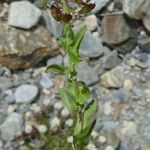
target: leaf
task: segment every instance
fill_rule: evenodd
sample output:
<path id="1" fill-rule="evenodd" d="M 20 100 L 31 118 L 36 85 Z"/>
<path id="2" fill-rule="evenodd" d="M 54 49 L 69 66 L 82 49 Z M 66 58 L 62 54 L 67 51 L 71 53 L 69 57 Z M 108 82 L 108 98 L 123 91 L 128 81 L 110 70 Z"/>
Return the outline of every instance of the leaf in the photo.
<path id="1" fill-rule="evenodd" d="M 88 126 L 90 121 L 92 121 L 92 117 L 93 117 L 95 113 L 97 108 L 97 104 L 96 100 L 93 99 L 87 106 L 83 113 L 83 118 L 84 122 L 83 120 L 84 124 L 83 126 L 85 127 Z"/>
<path id="2" fill-rule="evenodd" d="M 68 53 L 70 65 L 75 65 L 75 66 L 81 61 L 81 57 L 80 56 L 77 52 L 72 51 Z"/>
<path id="3" fill-rule="evenodd" d="M 91 122 L 89 122 L 91 123 L 87 126 L 83 128 L 82 127 L 82 123 L 80 122 L 77 123 L 75 127 L 74 134 L 75 137 L 79 139 L 80 139 L 90 136 L 92 130 L 96 122 L 96 120 L 95 120 Z"/>
<path id="4" fill-rule="evenodd" d="M 72 111 L 77 109 L 76 103 L 75 103 L 72 98 L 71 100 L 68 94 L 66 89 L 62 88 L 60 90 L 59 88 L 59 93 L 62 100 L 64 104 L 67 108 L 68 110 Z"/>
<path id="5" fill-rule="evenodd" d="M 71 44 L 73 43 L 74 35 L 74 33 L 72 29 L 70 24 L 67 24 L 64 29 L 64 31 L 60 39 L 61 46 L 65 49 L 64 50 L 68 52 Z"/>
<path id="6" fill-rule="evenodd" d="M 82 27 L 75 36 L 72 47 L 74 51 L 78 52 L 80 45 L 85 33 L 86 29 L 85 27 Z"/>
<path id="7" fill-rule="evenodd" d="M 59 7 L 54 4 L 52 4 L 50 8 L 52 16 L 56 19 L 54 20 L 56 20 L 63 23 L 67 23 L 72 19 L 72 15 L 71 14 L 63 13 L 61 7 Z"/>
<path id="8" fill-rule="evenodd" d="M 49 65 L 46 70 L 47 73 L 51 72 L 58 73 L 63 75 L 67 73 L 69 73 L 69 68 L 67 67 L 54 64 L 55 65 Z"/>
<path id="9" fill-rule="evenodd" d="M 96 3 L 91 3 L 87 4 L 85 3 L 83 7 L 82 7 L 78 13 L 81 14 L 85 14 L 89 13 L 93 8 L 94 10 L 95 4 Z"/>
<path id="10" fill-rule="evenodd" d="M 77 99 L 77 102 L 82 105 L 89 99 L 91 94 L 89 89 L 87 85 L 82 81 L 80 81 L 79 83 L 78 81 L 79 89 L 77 97 L 78 95 Z"/>

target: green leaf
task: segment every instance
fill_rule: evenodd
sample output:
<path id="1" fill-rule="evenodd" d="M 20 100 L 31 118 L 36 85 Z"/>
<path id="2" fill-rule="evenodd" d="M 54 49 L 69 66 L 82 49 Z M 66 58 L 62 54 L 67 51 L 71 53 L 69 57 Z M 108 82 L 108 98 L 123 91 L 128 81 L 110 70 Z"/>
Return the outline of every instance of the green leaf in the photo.
<path id="1" fill-rule="evenodd" d="M 83 113 L 83 118 L 84 122 L 83 120 L 84 124 L 83 126 L 85 127 L 88 126 L 90 121 L 92 121 L 92 120 L 97 108 L 97 101 L 93 99 L 90 103 L 89 102 Z"/>
<path id="2" fill-rule="evenodd" d="M 77 65 L 81 60 L 81 58 L 79 54 L 73 51 L 71 51 L 68 53 L 70 65 Z"/>
<path id="3" fill-rule="evenodd" d="M 74 33 L 70 24 L 67 24 L 64 29 L 64 31 L 61 37 L 60 36 L 60 41 L 61 45 L 64 49 L 67 53 L 70 49 L 70 46 L 73 42 L 74 37 Z"/>
<path id="4" fill-rule="evenodd" d="M 69 73 L 69 68 L 67 67 L 54 64 L 55 65 L 49 65 L 46 70 L 47 73 L 52 72 L 61 74 L 65 75 L 63 74 Z"/>
<path id="5" fill-rule="evenodd" d="M 75 127 L 74 134 L 75 137 L 79 139 L 80 139 L 90 136 L 92 130 L 96 122 L 96 120 L 95 120 L 91 122 L 90 123 L 88 126 L 82 128 L 82 123 L 80 122 L 77 123 Z"/>
<path id="6" fill-rule="evenodd" d="M 67 90 L 63 88 L 61 88 L 60 90 L 59 88 L 59 93 L 62 100 L 65 106 L 66 106 L 68 110 L 72 111 L 77 109 L 76 103 L 75 103 L 73 99 L 71 99 L 71 98 L 68 94 Z"/>
<path id="7" fill-rule="evenodd" d="M 73 50 L 78 52 L 80 45 L 85 33 L 86 29 L 86 27 L 82 27 L 75 36 L 74 41 L 72 46 Z"/>
<path id="8" fill-rule="evenodd" d="M 78 82 L 79 89 L 78 93 L 77 97 L 78 95 L 77 99 L 77 102 L 82 105 L 89 99 L 91 94 L 89 89 L 87 85 L 82 81 Z"/>

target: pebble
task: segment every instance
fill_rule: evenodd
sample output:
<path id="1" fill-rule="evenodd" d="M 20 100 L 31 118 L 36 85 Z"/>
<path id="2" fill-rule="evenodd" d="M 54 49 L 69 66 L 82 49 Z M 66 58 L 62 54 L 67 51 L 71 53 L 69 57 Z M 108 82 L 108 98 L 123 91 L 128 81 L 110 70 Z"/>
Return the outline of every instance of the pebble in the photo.
<path id="1" fill-rule="evenodd" d="M 93 58 L 102 56 L 104 52 L 105 48 L 102 44 L 101 40 L 99 39 L 101 38 L 95 37 L 89 32 L 86 32 L 82 41 L 81 44 L 79 51 L 80 55 L 84 57 L 86 57 Z"/>
<path id="2" fill-rule="evenodd" d="M 107 141 L 105 136 L 99 136 L 98 139 L 98 143 L 99 141 L 102 145 L 103 144 Z"/>
<path id="3" fill-rule="evenodd" d="M 42 134 L 47 132 L 47 128 L 46 125 L 42 124 L 42 125 L 37 126 L 38 131 Z"/>
<path id="4" fill-rule="evenodd" d="M 34 101 L 38 94 L 38 88 L 36 86 L 27 84 L 26 85 L 22 85 L 17 88 L 15 92 L 15 95 L 16 103 L 32 103 Z"/>
<path id="5" fill-rule="evenodd" d="M 17 113 L 11 113 L 3 123 L 3 124 L 0 125 L 1 137 L 3 140 L 8 141 L 12 140 L 17 133 L 21 131 L 21 129 L 23 121 L 22 115 L 21 115 Z"/>
<path id="6" fill-rule="evenodd" d="M 66 126 L 71 127 L 73 126 L 73 119 L 70 118 L 65 121 Z"/>
<path id="7" fill-rule="evenodd" d="M 28 1 L 22 1 L 18 2 L 12 2 L 10 5 L 9 16 L 8 20 L 8 24 L 12 26 L 21 28 L 25 29 L 29 29 L 34 26 L 37 25 L 38 22 L 41 16 L 41 10 L 37 8 L 32 4 Z M 28 13 L 26 12 L 28 9 Z"/>
<path id="8" fill-rule="evenodd" d="M 30 134 L 32 133 L 33 129 L 33 128 L 30 124 L 26 124 L 25 127 L 25 133 Z"/>
<path id="9" fill-rule="evenodd" d="M 92 138 L 95 139 L 98 137 L 98 133 L 97 132 L 93 130 L 91 134 Z"/>
<path id="10" fill-rule="evenodd" d="M 2 76 L 1 78 L 0 76 L 0 84 L 1 82 L 0 86 L 0 90 L 5 91 L 3 90 L 11 89 L 9 88 L 13 87 L 14 83 L 13 83 L 12 79 Z"/>
<path id="11" fill-rule="evenodd" d="M 58 55 L 58 56 L 50 58 L 47 60 L 47 66 L 50 65 L 57 64 L 58 65 L 62 65 L 63 63 L 63 56 L 62 55 Z"/>
<path id="12" fill-rule="evenodd" d="M 69 136 L 67 139 L 68 144 L 69 143 L 73 143 L 73 136 Z"/>
<path id="13" fill-rule="evenodd" d="M 62 108 L 61 115 L 61 116 L 65 118 L 69 117 L 70 113 L 65 107 L 63 110 Z"/>
<path id="14" fill-rule="evenodd" d="M 58 111 L 62 109 L 64 107 L 62 103 L 60 102 L 56 102 L 54 105 L 54 109 L 58 110 Z"/>
<path id="15" fill-rule="evenodd" d="M 121 129 L 121 133 L 124 138 L 127 137 L 131 136 L 136 135 L 137 131 L 137 124 L 136 126 L 135 122 L 129 121 L 125 121 L 123 125 L 123 128 Z"/>
<path id="16" fill-rule="evenodd" d="M 117 67 L 108 72 L 104 73 L 101 77 L 101 82 L 104 87 L 109 88 L 118 88 L 122 86 L 124 82 L 125 76 L 124 72 L 124 68 L 120 66 Z"/>
<path id="17" fill-rule="evenodd" d="M 106 69 L 111 69 L 115 67 L 116 65 L 117 67 L 118 61 L 118 52 L 116 51 L 112 51 L 111 53 L 107 55 L 104 61 L 103 67 Z"/>
<path id="18" fill-rule="evenodd" d="M 124 82 L 124 83 L 123 87 L 127 90 L 129 91 L 132 90 L 133 86 L 132 80 L 128 79 L 127 78 Z"/>
<path id="19" fill-rule="evenodd" d="M 104 149 L 107 150 L 115 150 L 114 147 L 110 146 L 108 146 Z"/>
<path id="20" fill-rule="evenodd" d="M 51 129 L 52 129 L 56 127 L 59 127 L 60 125 L 60 119 L 58 117 L 54 117 L 51 121 L 51 125 L 50 123 Z"/>
<path id="21" fill-rule="evenodd" d="M 88 65 L 85 61 L 82 61 L 82 63 L 81 61 L 77 67 L 78 79 L 79 81 L 83 81 L 88 85 L 94 84 L 95 83 L 99 81 L 98 75 L 95 70 Z"/>
<path id="22" fill-rule="evenodd" d="M 96 147 L 93 143 L 89 143 L 87 146 L 87 149 L 90 150 L 98 150 Z"/>
<path id="23" fill-rule="evenodd" d="M 0 148 L 4 147 L 3 146 L 3 143 L 1 139 L 0 141 Z"/>

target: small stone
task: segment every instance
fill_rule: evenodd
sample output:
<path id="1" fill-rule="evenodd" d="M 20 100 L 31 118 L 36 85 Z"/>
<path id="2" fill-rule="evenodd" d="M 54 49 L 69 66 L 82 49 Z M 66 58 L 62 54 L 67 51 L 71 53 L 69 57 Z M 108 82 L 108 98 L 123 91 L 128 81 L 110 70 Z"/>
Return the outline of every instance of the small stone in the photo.
<path id="1" fill-rule="evenodd" d="M 25 132 L 28 134 L 32 133 L 33 129 L 33 128 L 30 124 L 26 124 L 25 127 Z"/>
<path id="2" fill-rule="evenodd" d="M 17 108 L 17 105 L 9 105 L 8 109 L 7 110 L 7 111 L 9 114 L 14 112 Z"/>
<path id="3" fill-rule="evenodd" d="M 95 70 L 88 65 L 85 61 L 83 61 L 79 63 L 79 66 L 78 64 L 76 71 L 77 69 L 78 75 L 78 80 L 83 81 L 88 85 L 94 84 L 94 83 L 98 82 L 99 78 L 98 80 L 98 75 Z"/>
<path id="4" fill-rule="evenodd" d="M 75 21 L 74 26 L 81 27 L 86 26 L 87 30 L 88 31 L 92 31 L 96 30 L 96 29 L 98 25 L 96 16 L 93 14 L 94 15 L 90 15 L 84 18 L 84 20 L 79 20 Z"/>
<path id="5" fill-rule="evenodd" d="M 45 106 L 49 106 L 50 104 L 50 100 L 49 99 L 45 99 L 44 101 L 43 99 L 43 105 Z"/>
<path id="6" fill-rule="evenodd" d="M 61 115 L 61 116 L 66 118 L 69 117 L 70 113 L 69 112 L 65 107 L 63 110 L 62 108 Z"/>
<path id="7" fill-rule="evenodd" d="M 57 55 L 59 56 L 53 57 L 48 59 L 47 63 L 47 67 L 49 65 L 57 64 L 58 65 L 62 65 L 63 61 L 63 57 L 61 55 Z"/>
<path id="8" fill-rule="evenodd" d="M 98 142 L 101 142 L 99 143 L 104 144 L 106 141 L 106 137 L 104 136 L 99 136 L 98 138 Z"/>
<path id="9" fill-rule="evenodd" d="M 104 30 L 104 32 L 102 38 L 103 42 L 105 42 L 109 44 L 118 44 L 125 41 L 130 38 L 131 31 L 130 27 L 127 25 L 123 15 L 122 14 L 120 15 L 110 15 L 104 16 L 103 20 L 102 21 L 102 26 Z"/>
<path id="10" fill-rule="evenodd" d="M 73 136 L 69 136 L 67 139 L 68 144 L 69 143 L 73 143 Z"/>
<path id="11" fill-rule="evenodd" d="M 93 130 L 91 134 L 92 138 L 95 139 L 98 137 L 98 133 L 97 132 Z"/>
<path id="12" fill-rule="evenodd" d="M 36 104 L 33 104 L 31 107 L 32 110 L 36 113 L 40 113 L 41 111 L 41 107 Z"/>
<path id="13" fill-rule="evenodd" d="M 127 90 L 129 91 L 132 90 L 133 86 L 133 84 L 131 80 L 130 79 L 126 79 L 124 82 L 124 83 L 123 87 Z"/>
<path id="14" fill-rule="evenodd" d="M 124 81 L 125 76 L 124 72 L 124 68 L 120 66 L 117 67 L 108 72 L 104 73 L 101 77 L 101 81 L 103 86 L 107 88 L 118 88 L 122 86 Z"/>
<path id="15" fill-rule="evenodd" d="M 134 122 L 130 121 L 125 121 L 123 125 L 123 128 L 121 129 L 121 133 L 123 137 L 127 137 L 136 135 L 137 131 L 137 126 Z"/>
<path id="16" fill-rule="evenodd" d="M 114 147 L 110 146 L 108 146 L 104 149 L 107 150 L 115 150 Z"/>
<path id="17" fill-rule="evenodd" d="M 98 150 L 94 144 L 90 142 L 87 146 L 87 149 L 90 150 Z"/>
<path id="18" fill-rule="evenodd" d="M 4 124 L 1 124 L 0 128 L 1 134 L 1 138 L 6 141 L 8 141 L 12 140 L 17 133 L 21 131 L 22 123 L 23 123 L 23 119 L 21 115 L 17 113 L 11 113 L 3 123 Z"/>
<path id="19" fill-rule="evenodd" d="M 100 38 L 96 37 L 93 36 L 90 32 L 86 32 L 84 37 L 81 43 L 81 45 L 79 51 L 80 55 L 84 57 L 86 57 L 93 58 L 102 56 L 104 52 L 105 47 L 103 46 L 101 41 Z"/>
<path id="20" fill-rule="evenodd" d="M 112 107 L 111 106 L 111 102 L 106 102 L 104 105 L 104 109 L 103 107 L 104 110 L 104 114 L 107 115 L 111 115 L 113 111 Z"/>
<path id="21" fill-rule="evenodd" d="M 150 53 L 150 37 L 145 37 L 147 38 L 143 38 L 143 39 L 139 41 L 139 46 L 141 50 L 142 48 L 143 53 L 144 52 Z"/>
<path id="22" fill-rule="evenodd" d="M 0 84 L 1 82 L 0 86 L 0 90 L 4 91 L 5 90 L 9 89 L 9 88 L 13 87 L 14 83 L 13 83 L 12 79 L 8 78 L 3 76 L 4 77 L 0 77 Z"/>
<path id="23" fill-rule="evenodd" d="M 67 119 L 65 123 L 67 125 L 65 126 L 72 127 L 73 125 L 73 119 L 69 118 L 71 119 Z"/>
<path id="24" fill-rule="evenodd" d="M 43 74 L 42 75 L 42 79 L 40 81 L 40 85 L 44 88 L 51 88 L 53 86 L 53 82 L 50 76 L 48 75 L 50 74 L 45 74 L 47 73 Z"/>
<path id="25" fill-rule="evenodd" d="M 0 148 L 4 147 L 3 146 L 3 143 L 1 139 L 0 141 Z"/>
<path id="26" fill-rule="evenodd" d="M 36 86 L 32 85 L 25 84 L 27 85 L 22 85 L 17 88 L 15 92 L 15 95 L 16 103 L 30 103 L 34 101 L 38 94 L 38 88 Z"/>
<path id="27" fill-rule="evenodd" d="M 56 127 L 59 127 L 60 125 L 60 119 L 58 117 L 54 117 L 51 121 L 50 125 L 52 130 L 54 128 Z"/>
<path id="28" fill-rule="evenodd" d="M 106 56 L 103 67 L 106 69 L 111 69 L 115 67 L 118 63 L 118 52 L 117 51 L 113 51 L 107 56 Z"/>
<path id="29" fill-rule="evenodd" d="M 47 127 L 44 125 L 40 125 L 38 126 L 37 127 L 38 131 L 43 134 L 44 133 L 48 132 L 47 131 Z"/>
<path id="30" fill-rule="evenodd" d="M 29 29 L 34 26 L 37 25 L 38 22 L 41 16 L 41 10 L 35 7 L 34 5 L 27 1 L 21 1 L 19 2 L 12 2 L 10 5 L 9 15 L 8 24 L 12 26 L 21 28 L 25 29 Z"/>
<path id="31" fill-rule="evenodd" d="M 92 11 L 92 13 L 95 13 L 93 14 L 97 13 L 103 9 L 111 0 L 92 0 L 89 2 L 94 3 L 97 5 L 95 7 Z"/>
<path id="32" fill-rule="evenodd" d="M 58 111 L 62 109 L 63 108 L 63 104 L 60 102 L 58 102 L 54 104 L 54 109 L 58 110 Z"/>

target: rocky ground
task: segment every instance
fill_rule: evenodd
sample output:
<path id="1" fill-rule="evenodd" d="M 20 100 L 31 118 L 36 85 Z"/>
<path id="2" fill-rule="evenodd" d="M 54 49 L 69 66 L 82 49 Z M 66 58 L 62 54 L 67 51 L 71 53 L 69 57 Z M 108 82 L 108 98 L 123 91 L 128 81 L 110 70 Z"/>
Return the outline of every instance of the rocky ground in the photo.
<path id="1" fill-rule="evenodd" d="M 75 29 L 83 25 L 87 26 L 87 31 L 80 48 L 80 54 L 85 60 L 79 64 L 77 70 L 79 79 L 85 81 L 91 89 L 93 96 L 98 100 L 97 122 L 87 149 L 92 150 L 150 150 L 150 8 L 150 0 L 143 1 L 139 0 L 91 0 L 96 3 L 96 7 L 90 15 L 74 23 Z M 57 39 L 61 33 L 63 29 L 61 25 L 53 20 L 48 11 L 39 9 L 39 2 L 38 0 L 31 4 L 26 1 L 7 3 L 0 3 L 0 96 L 0 150 L 12 150 L 17 149 L 22 150 L 26 150 L 30 149 L 26 142 L 30 140 L 30 145 L 37 149 L 42 145 L 43 139 L 35 139 L 37 131 L 41 135 L 48 133 L 56 133 L 61 128 L 65 129 L 69 128 L 73 125 L 73 121 L 69 113 L 62 104 L 58 94 L 58 89 L 63 86 L 65 81 L 63 77 L 55 74 L 45 74 L 46 67 L 51 64 L 67 64 L 67 57 L 57 43 Z M 72 137 L 69 135 L 63 139 L 68 142 L 68 144 L 72 142 Z M 71 149 L 66 147 L 64 150 Z M 48 149 L 55 149 L 53 147 Z"/>

